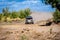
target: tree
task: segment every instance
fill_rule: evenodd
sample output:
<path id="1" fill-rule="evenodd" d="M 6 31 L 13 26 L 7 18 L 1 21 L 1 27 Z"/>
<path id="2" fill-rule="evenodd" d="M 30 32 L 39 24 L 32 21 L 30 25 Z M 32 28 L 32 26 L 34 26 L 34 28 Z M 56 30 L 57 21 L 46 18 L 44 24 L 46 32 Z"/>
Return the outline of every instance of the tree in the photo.
<path id="1" fill-rule="evenodd" d="M 2 12 L 5 14 L 3 15 L 8 17 L 9 15 L 9 10 L 6 6 L 6 8 L 3 8 Z"/>
<path id="2" fill-rule="evenodd" d="M 53 15 L 55 23 L 59 23 L 57 22 L 60 21 L 60 14 L 59 10 L 56 10 Z"/>
<path id="3" fill-rule="evenodd" d="M 45 4 L 46 4 L 50 5 L 49 4 L 53 7 L 51 8 L 56 8 L 56 10 L 53 15 L 53 21 L 54 19 L 55 23 L 58 23 L 60 20 L 60 0 L 43 0 Z"/>
<path id="4" fill-rule="evenodd" d="M 23 10 L 20 10 L 19 18 L 23 19 L 24 17 L 25 19 L 25 14 Z"/>
<path id="5" fill-rule="evenodd" d="M 23 19 L 24 18 L 25 18 L 30 15 L 30 9 L 28 8 L 24 10 L 20 10 L 19 18 Z"/>
<path id="6" fill-rule="evenodd" d="M 5 8 L 3 8 L 2 12 L 5 18 L 5 21 L 7 21 L 7 17 L 9 16 L 9 11 L 7 7 Z"/>
<path id="7" fill-rule="evenodd" d="M 43 0 L 45 4 L 49 4 L 53 6 L 51 7 L 54 7 L 58 9 L 60 12 L 60 0 Z"/>
<path id="8" fill-rule="evenodd" d="M 25 14 L 25 18 L 26 17 L 30 15 L 30 9 L 28 8 L 24 10 Z"/>

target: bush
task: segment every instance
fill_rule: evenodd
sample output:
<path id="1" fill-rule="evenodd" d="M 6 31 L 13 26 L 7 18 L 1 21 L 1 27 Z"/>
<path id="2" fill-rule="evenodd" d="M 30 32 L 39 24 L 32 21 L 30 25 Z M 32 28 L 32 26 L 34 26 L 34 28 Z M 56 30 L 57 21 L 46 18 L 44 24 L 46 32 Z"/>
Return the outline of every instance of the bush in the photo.
<path id="1" fill-rule="evenodd" d="M 53 15 L 55 23 L 56 21 L 56 24 L 59 20 L 60 22 L 60 11 L 56 10 Z"/>
<path id="2" fill-rule="evenodd" d="M 24 34 L 21 36 L 21 40 L 29 40 L 27 36 Z"/>
<path id="3" fill-rule="evenodd" d="M 13 12 L 10 14 L 11 18 L 17 18 L 18 17 L 17 12 Z"/>
<path id="4" fill-rule="evenodd" d="M 23 19 L 24 17 L 25 19 L 25 14 L 23 10 L 21 10 L 19 16 L 19 18 Z"/>
<path id="5" fill-rule="evenodd" d="M 8 22 L 9 17 L 11 19 L 18 18 L 22 19 L 30 15 L 30 9 L 28 8 L 24 10 L 20 10 L 19 12 L 13 11 L 11 13 L 7 7 L 5 8 L 3 8 L 2 13 L 0 15 L 0 22 L 3 18 L 3 21 Z"/>
<path id="6" fill-rule="evenodd" d="M 26 17 L 30 15 L 30 9 L 28 8 L 24 10 L 25 14 L 25 18 Z"/>
<path id="7" fill-rule="evenodd" d="M 0 14 L 0 22 L 2 19 L 2 14 Z"/>
<path id="8" fill-rule="evenodd" d="M 30 9 L 28 8 L 29 9 L 22 10 L 20 11 L 19 18 L 23 19 L 24 18 L 30 15 Z"/>

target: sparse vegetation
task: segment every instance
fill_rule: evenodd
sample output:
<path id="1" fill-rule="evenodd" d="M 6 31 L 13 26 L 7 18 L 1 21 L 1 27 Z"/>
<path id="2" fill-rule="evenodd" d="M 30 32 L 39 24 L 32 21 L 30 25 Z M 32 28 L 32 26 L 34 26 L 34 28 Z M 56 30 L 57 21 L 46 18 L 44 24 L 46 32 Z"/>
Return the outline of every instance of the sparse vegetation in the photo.
<path id="1" fill-rule="evenodd" d="M 28 16 L 30 15 L 30 9 L 28 8 L 23 10 L 17 11 L 19 12 L 13 11 L 11 13 L 7 7 L 5 8 L 3 8 L 2 13 L 0 15 L 0 22 L 3 18 L 6 23 L 8 20 L 7 18 L 13 19 L 18 18 L 23 19 Z"/>
<path id="2" fill-rule="evenodd" d="M 50 30 L 50 34 L 52 34 L 52 27 Z"/>
<path id="3" fill-rule="evenodd" d="M 21 38 L 21 40 L 27 40 L 29 39 L 25 36 L 27 35 L 22 35 Z"/>
<path id="4" fill-rule="evenodd" d="M 5 8 L 3 8 L 2 12 L 5 19 L 4 21 L 6 22 L 7 20 L 8 15 L 9 17 L 9 11 L 7 7 Z"/>

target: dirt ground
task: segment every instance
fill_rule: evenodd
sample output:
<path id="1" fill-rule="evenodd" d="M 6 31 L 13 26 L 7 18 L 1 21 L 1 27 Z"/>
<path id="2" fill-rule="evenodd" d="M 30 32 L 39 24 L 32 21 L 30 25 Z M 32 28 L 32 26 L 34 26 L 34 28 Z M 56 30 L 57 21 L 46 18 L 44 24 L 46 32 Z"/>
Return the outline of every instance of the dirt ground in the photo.
<path id="1" fill-rule="evenodd" d="M 8 24 L 4 25 L 0 25 L 0 40 L 60 40 L 60 25 L 56 25 L 55 23 L 55 25 L 47 26 L 40 26 L 37 24 L 32 24 L 28 25 L 24 24 Z"/>

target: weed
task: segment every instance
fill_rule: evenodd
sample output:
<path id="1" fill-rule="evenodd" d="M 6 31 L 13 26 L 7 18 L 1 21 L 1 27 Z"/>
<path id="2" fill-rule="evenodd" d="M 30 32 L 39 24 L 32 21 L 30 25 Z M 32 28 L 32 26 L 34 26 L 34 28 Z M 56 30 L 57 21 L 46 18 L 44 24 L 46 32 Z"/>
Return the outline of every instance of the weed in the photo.
<path id="1" fill-rule="evenodd" d="M 22 35 L 21 38 L 21 40 L 28 40 L 28 39 L 26 35 Z"/>

